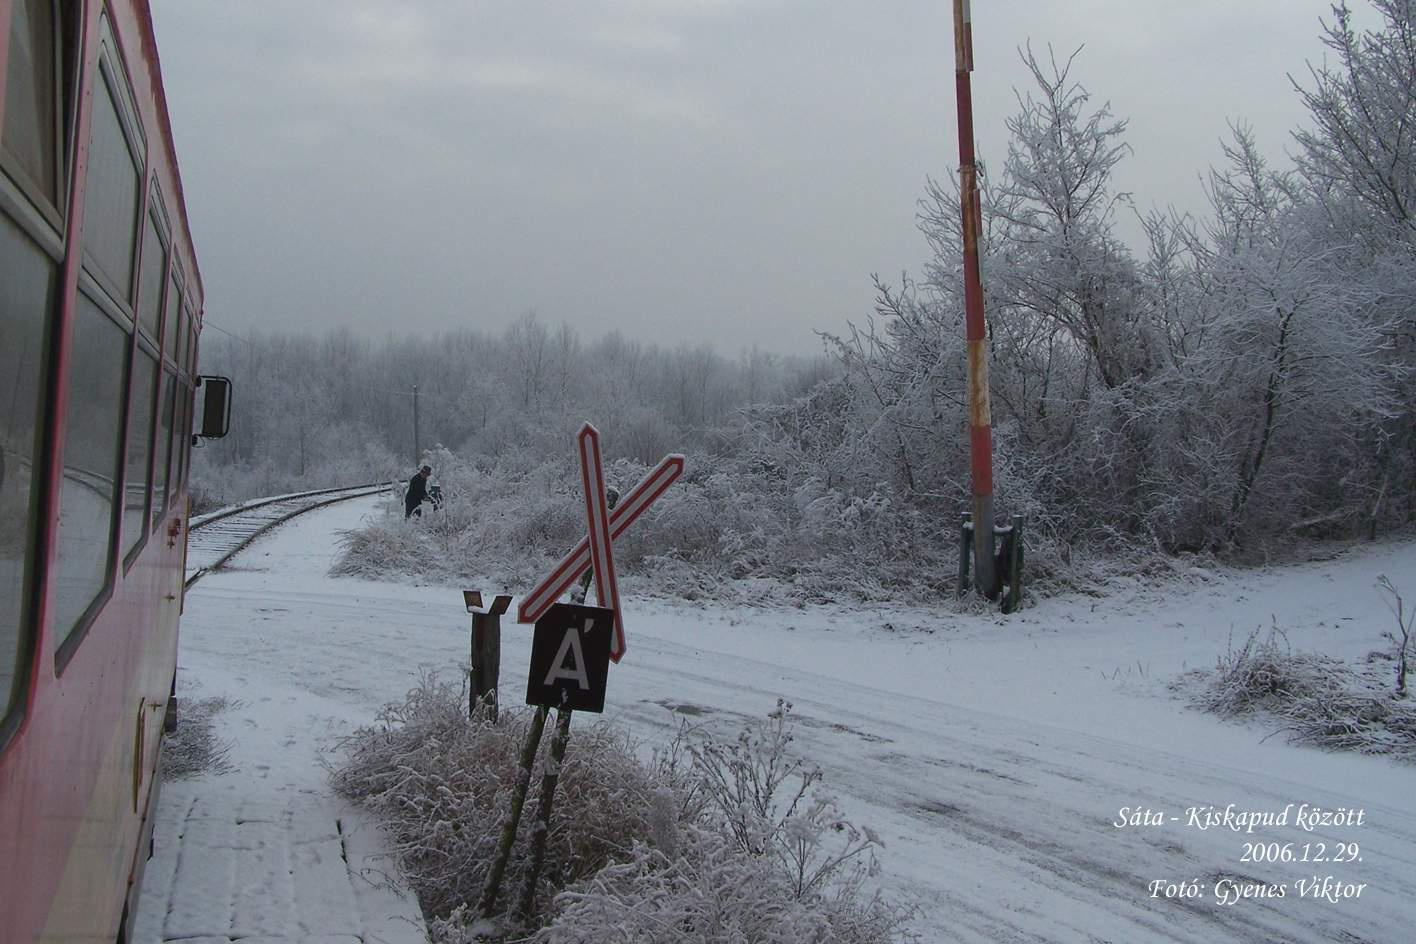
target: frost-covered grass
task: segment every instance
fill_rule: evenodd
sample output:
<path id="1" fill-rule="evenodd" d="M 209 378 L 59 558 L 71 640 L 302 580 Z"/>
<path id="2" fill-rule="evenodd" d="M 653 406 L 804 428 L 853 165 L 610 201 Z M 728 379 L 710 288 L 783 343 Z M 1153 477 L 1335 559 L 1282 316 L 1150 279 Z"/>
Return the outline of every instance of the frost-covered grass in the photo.
<path id="1" fill-rule="evenodd" d="M 175 731 L 166 737 L 163 748 L 163 777 L 169 780 L 187 779 L 205 774 L 220 774 L 229 772 L 233 769 L 228 759 L 232 744 L 219 739 L 215 734 L 213 720 L 216 715 L 234 706 L 224 696 L 193 700 L 184 700 L 179 703 L 179 720 Z"/>
<path id="2" fill-rule="evenodd" d="M 550 944 L 599 941 L 752 942 L 871 944 L 902 940 L 904 914 L 865 890 L 875 862 L 876 838 L 842 819 L 830 797 L 820 789 L 820 771 L 790 754 L 790 706 L 784 705 L 732 741 L 721 742 L 686 729 L 647 764 L 624 732 L 602 722 L 576 721 L 561 772 L 534 915 L 528 923 L 514 913 L 526 872 L 536 789 L 546 758 L 538 760 L 521 826 L 493 916 L 485 918 L 476 912 L 510 798 L 531 713 L 503 709 L 499 722 L 468 718 L 465 690 L 426 676 L 403 703 L 386 707 L 377 726 L 358 731 L 347 744 L 348 762 L 333 775 L 338 792 L 380 815 L 402 870 L 417 893 L 437 942 L 524 939 Z"/>
<path id="3" fill-rule="evenodd" d="M 1390 680 L 1391 653 L 1372 652 L 1365 664 L 1351 664 L 1325 655 L 1293 651 L 1282 631 L 1275 626 L 1261 638 L 1257 628 L 1239 646 L 1231 646 L 1212 671 L 1192 673 L 1192 698 L 1200 707 L 1225 717 L 1253 717 L 1278 721 L 1293 742 L 1372 754 L 1392 754 L 1406 760 L 1416 760 L 1416 701 L 1396 694 Z"/>

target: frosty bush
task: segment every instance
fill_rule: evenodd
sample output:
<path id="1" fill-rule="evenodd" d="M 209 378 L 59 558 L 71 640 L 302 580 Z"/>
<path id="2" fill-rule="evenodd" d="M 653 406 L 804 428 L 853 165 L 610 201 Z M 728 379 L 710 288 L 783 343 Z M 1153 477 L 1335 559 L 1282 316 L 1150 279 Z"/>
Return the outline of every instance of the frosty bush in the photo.
<path id="1" fill-rule="evenodd" d="M 627 861 L 608 866 L 591 879 L 569 889 L 557 899 L 558 912 L 552 924 L 532 939 L 540 944 L 595 944 L 608 940 L 645 944 L 671 941 L 686 944 L 722 944 L 726 942 L 760 942 L 764 944 L 823 944 L 827 942 L 870 942 L 891 940 L 889 915 L 854 914 L 840 915 L 821 907 L 822 902 L 796 899 L 789 880 L 768 859 L 745 856 L 723 835 L 694 825 L 684 830 L 678 855 L 670 857 L 641 843 L 633 848 Z"/>
<path id="2" fill-rule="evenodd" d="M 337 791 L 379 814 L 392 838 L 393 850 L 428 916 L 445 917 L 480 895 L 516 775 L 518 751 L 530 722 L 529 712 L 502 710 L 498 724 L 467 718 L 467 691 L 425 677 L 402 704 L 386 706 L 376 727 L 359 730 L 348 743 L 348 762 L 334 774 Z M 656 783 L 654 773 L 640 765 L 626 736 L 604 724 L 577 725 L 561 774 L 555 818 L 548 839 L 543 877 L 556 888 L 594 873 L 606 863 L 611 852 L 648 836 Z M 528 837 L 525 829 L 506 878 L 505 888 L 519 888 Z M 566 809 L 576 812 L 573 826 L 564 816 Z"/>
<path id="3" fill-rule="evenodd" d="M 357 732 L 347 744 L 348 762 L 333 775 L 338 791 L 382 817 L 401 867 L 419 896 L 435 941 L 462 944 L 482 937 L 501 940 L 527 933 L 543 944 L 613 940 L 635 942 L 791 942 L 795 944 L 883 944 L 904 939 L 903 913 L 864 890 L 877 843 L 872 835 L 847 823 L 818 788 L 820 773 L 786 752 L 791 739 L 787 705 L 731 743 L 703 740 L 687 753 L 683 748 L 689 731 L 645 765 L 626 736 L 604 723 L 576 726 L 561 774 L 542 877 L 541 911 L 528 929 L 509 913 L 511 894 L 500 899 L 507 913 L 486 921 L 475 912 L 510 795 L 530 713 L 503 710 L 497 724 L 467 718 L 465 691 L 425 677 L 402 704 L 386 707 L 377 726 Z M 521 887 L 531 832 L 524 821 L 502 890 Z"/>
<path id="4" fill-rule="evenodd" d="M 1236 715 L 1259 709 L 1282 706 L 1285 701 L 1311 697 L 1332 675 L 1331 668 L 1336 660 L 1313 654 L 1294 655 L 1285 635 L 1275 625 L 1264 638 L 1260 639 L 1260 630 L 1255 628 L 1238 648 L 1231 647 L 1225 655 L 1218 657 L 1214 674 L 1201 698 L 1202 704 L 1211 711 L 1226 715 Z"/>
<path id="5" fill-rule="evenodd" d="M 345 553 L 332 569 L 330 573 L 347 576 L 370 576 L 417 573 L 422 570 L 424 555 L 421 536 L 414 527 L 391 516 L 386 516 L 361 529 L 347 533 L 341 539 Z"/>
<path id="6" fill-rule="evenodd" d="M 1238 648 L 1231 647 L 1211 673 L 1200 673 L 1200 683 L 1192 698 L 1205 709 L 1227 717 L 1258 716 L 1278 719 L 1292 741 L 1324 747 L 1370 753 L 1394 754 L 1406 759 L 1416 759 L 1416 705 L 1386 690 L 1375 659 L 1358 668 L 1319 654 L 1294 653 L 1282 632 L 1275 625 L 1262 640 L 1256 628 Z"/>
<path id="7" fill-rule="evenodd" d="M 688 456 L 688 472 L 616 544 L 616 561 L 622 581 L 631 592 L 666 592 L 690 598 L 773 594 L 795 600 L 837 599 L 843 594 L 865 599 L 924 599 L 948 592 L 955 544 L 947 525 L 895 499 L 885 487 L 860 496 L 829 485 L 821 478 L 797 475 L 750 460 L 696 455 Z M 446 498 L 442 508 L 405 523 L 401 508 L 389 503 L 384 517 L 347 536 L 335 573 L 368 575 L 427 574 L 462 579 L 490 579 L 505 586 L 530 585 L 585 534 L 583 502 L 576 485 L 579 470 L 571 456 L 541 461 L 504 461 L 487 470 L 446 450 L 436 450 L 429 457 Z M 650 469 L 636 460 L 623 458 L 607 464 L 607 480 L 624 490 L 640 480 Z"/>
<path id="8" fill-rule="evenodd" d="M 555 919 L 533 939 L 541 944 L 589 944 L 607 939 L 646 943 L 662 941 L 708 944 L 740 941 L 773 944 L 880 944 L 905 938 L 904 913 L 865 891 L 867 878 L 875 874 L 878 839 L 869 829 L 859 829 L 842 817 L 833 800 L 819 789 L 822 771 L 791 755 L 790 705 L 780 701 L 767 719 L 745 727 L 733 741 L 706 738 L 692 748 L 693 774 L 678 789 L 702 799 L 695 813 L 685 813 L 674 832 L 672 844 L 636 844 L 626 859 L 614 863 L 557 896 Z"/>
<path id="9" fill-rule="evenodd" d="M 714 819 L 738 848 L 753 857 L 775 858 L 789 881 L 793 896 L 799 899 L 817 894 L 823 884 L 838 878 L 846 866 L 854 864 L 873 872 L 876 864 L 873 853 L 878 840 L 871 831 L 859 832 L 841 817 L 831 797 L 812 790 L 822 778 L 821 771 L 787 752 L 792 739 L 788 721 L 791 705 L 781 700 L 765 722 L 743 729 L 733 743 L 707 739 L 693 754 Z"/>

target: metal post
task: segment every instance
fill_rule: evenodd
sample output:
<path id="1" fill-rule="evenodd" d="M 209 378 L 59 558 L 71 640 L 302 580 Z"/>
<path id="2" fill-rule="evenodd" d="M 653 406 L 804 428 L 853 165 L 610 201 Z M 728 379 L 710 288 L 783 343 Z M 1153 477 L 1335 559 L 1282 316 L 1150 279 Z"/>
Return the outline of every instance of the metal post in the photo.
<path id="1" fill-rule="evenodd" d="M 415 466 L 420 466 L 422 462 L 422 457 L 420 445 L 419 426 L 418 388 L 415 384 L 412 389 L 413 410 L 414 456 L 414 462 Z"/>
<path id="2" fill-rule="evenodd" d="M 969 365 L 970 421 L 974 585 L 985 598 L 994 599 L 999 593 L 994 572 L 994 518 L 991 458 L 991 423 L 985 322 L 978 245 L 981 228 L 981 203 L 977 185 L 977 170 L 975 161 L 970 73 L 973 69 L 970 0 L 954 0 L 958 121 L 960 164 L 960 188 L 964 265 L 966 330 Z"/>
<path id="3" fill-rule="evenodd" d="M 552 738 L 548 761 L 545 767 L 539 795 L 537 815 L 531 838 L 532 845 L 530 865 L 526 874 L 518 906 L 518 910 L 524 923 L 528 925 L 533 914 L 537 887 L 544 862 L 547 838 L 550 830 L 555 794 L 570 733 L 570 725 L 573 712 L 569 709 L 557 709 L 557 723 Z"/>
<path id="4" fill-rule="evenodd" d="M 510 808 L 502 822 L 497 851 L 490 866 L 478 907 L 481 916 L 489 918 L 493 915 L 498 894 L 516 836 L 535 759 L 549 709 L 541 705 L 536 710 L 522 747 L 516 781 L 513 786 Z"/>
<path id="5" fill-rule="evenodd" d="M 970 514 L 964 513 L 960 529 L 958 582 L 956 595 L 961 598 L 970 590 L 970 561 L 972 542 L 972 523 Z"/>
<path id="6" fill-rule="evenodd" d="M 511 595 L 497 595 L 489 607 L 483 607 L 480 591 L 464 590 L 463 595 L 468 611 L 473 614 L 470 656 L 469 718 L 475 716 L 478 705 L 482 705 L 491 723 L 496 723 L 498 716 L 497 690 L 499 679 L 500 641 L 500 616 L 508 610 L 511 599 Z"/>
<path id="7" fill-rule="evenodd" d="M 1017 610 L 1022 601 L 1023 589 L 1024 544 L 1022 515 L 1013 515 L 1012 520 L 1011 536 L 1009 545 L 1008 576 L 1008 585 L 1006 589 L 1006 600 L 1003 608 L 1005 613 L 1011 613 Z"/>

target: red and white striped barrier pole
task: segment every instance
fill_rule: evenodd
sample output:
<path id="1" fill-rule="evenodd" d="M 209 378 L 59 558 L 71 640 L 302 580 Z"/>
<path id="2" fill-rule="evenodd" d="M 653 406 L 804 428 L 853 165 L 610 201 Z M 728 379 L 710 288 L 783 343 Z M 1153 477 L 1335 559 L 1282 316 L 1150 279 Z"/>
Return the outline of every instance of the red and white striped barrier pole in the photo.
<path id="1" fill-rule="evenodd" d="M 964 270 L 966 329 L 969 365 L 970 420 L 974 585 L 984 596 L 995 597 L 992 469 L 991 464 L 991 425 L 985 321 L 978 248 L 978 240 L 981 227 L 981 204 L 978 190 L 974 143 L 970 72 L 973 68 L 970 0 L 954 0 L 956 69 Z"/>

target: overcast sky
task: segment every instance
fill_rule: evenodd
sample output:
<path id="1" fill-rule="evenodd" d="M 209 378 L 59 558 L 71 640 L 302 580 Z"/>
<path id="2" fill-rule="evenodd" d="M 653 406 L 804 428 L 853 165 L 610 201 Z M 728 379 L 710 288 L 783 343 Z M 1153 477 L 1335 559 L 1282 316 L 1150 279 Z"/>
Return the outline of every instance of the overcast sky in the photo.
<path id="1" fill-rule="evenodd" d="M 813 330 L 839 331 L 872 308 L 871 272 L 917 271 L 928 252 L 913 220 L 927 177 L 946 178 L 957 166 L 951 0 L 604 0 L 439 2 L 151 0 L 188 210 L 212 322 L 228 330 L 349 328 L 372 337 L 468 327 L 498 332 L 528 309 L 548 323 L 570 322 L 588 339 L 612 329 L 659 344 L 710 342 L 729 355 L 753 345 L 788 354 L 819 350 Z M 1006 151 L 1003 124 L 1026 80 L 1016 49 L 1025 42 L 1064 55 L 1085 44 L 1071 75 L 1131 124 L 1119 181 L 1142 209 L 1155 205 L 1203 210 L 1199 173 L 1217 161 L 1227 119 L 1246 119 L 1275 163 L 1287 164 L 1288 132 L 1305 118 L 1286 74 L 1306 79 L 1306 62 L 1320 62 L 1319 18 L 1329 16 L 1329 0 L 974 0 L 975 106 L 980 157 L 997 167 Z M 1377 22 L 1359 0 L 1358 25 Z"/>

